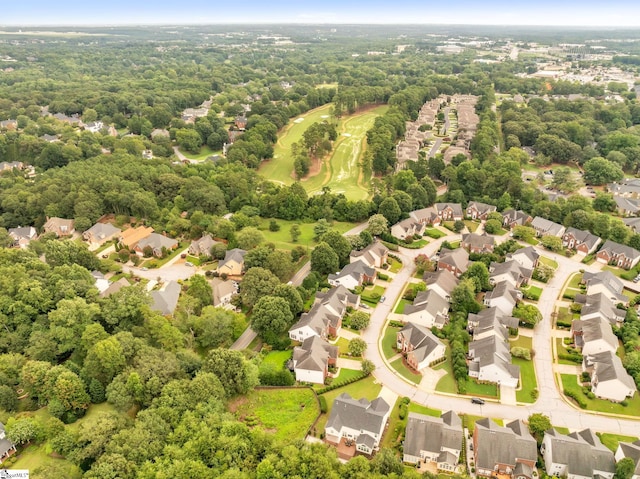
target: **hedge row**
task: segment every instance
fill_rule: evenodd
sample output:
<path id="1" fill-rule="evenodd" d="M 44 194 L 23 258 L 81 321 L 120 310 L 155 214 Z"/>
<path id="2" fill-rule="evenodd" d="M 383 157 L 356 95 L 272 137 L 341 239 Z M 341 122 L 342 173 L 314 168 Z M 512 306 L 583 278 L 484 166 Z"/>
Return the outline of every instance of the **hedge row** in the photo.
<path id="1" fill-rule="evenodd" d="M 583 359 L 581 355 L 571 354 L 562 353 L 558 353 L 558 358 L 564 360 L 571 361 L 579 364 L 582 363 Z"/>
<path id="2" fill-rule="evenodd" d="M 324 388 L 320 389 L 316 391 L 318 395 L 324 394 L 325 393 L 356 382 L 366 378 L 369 375 L 361 374 L 361 375 L 339 383 L 333 384 Z"/>
<path id="3" fill-rule="evenodd" d="M 564 392 L 564 395 L 572 399 L 577 403 L 580 408 L 585 409 L 586 409 L 587 405 L 587 403 L 576 393 L 567 389 L 564 389 L 563 394 Z"/>
<path id="4" fill-rule="evenodd" d="M 386 246 L 389 250 L 394 251 L 399 251 L 399 248 L 397 244 L 392 243 L 382 240 L 381 239 L 381 243 Z"/>

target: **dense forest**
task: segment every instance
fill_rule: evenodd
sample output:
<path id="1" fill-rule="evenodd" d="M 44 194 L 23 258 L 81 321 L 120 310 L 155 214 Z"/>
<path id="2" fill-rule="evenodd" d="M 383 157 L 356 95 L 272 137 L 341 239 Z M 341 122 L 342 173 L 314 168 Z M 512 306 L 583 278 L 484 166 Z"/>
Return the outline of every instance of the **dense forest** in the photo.
<path id="1" fill-rule="evenodd" d="M 6 229 L 30 225 L 40 229 L 48 217 L 74 218 L 77 231 L 85 230 L 106 214 L 128 222 L 131 217 L 173 237 L 193 240 L 208 232 L 231 247 L 243 245 L 261 217 L 319 224 L 313 277 L 297 289 L 285 284 L 296 260 L 266 244 L 251 249 L 247 259 L 252 267 L 241 300 L 246 313 L 263 293 L 274 291 L 274 306 L 287 311 L 289 324 L 334 268 L 346 262 L 352 246 L 372 241 L 366 234 L 348 241 L 329 228 L 332 221 L 360 223 L 379 213 L 391 224 L 438 200 L 462 203 L 475 200 L 497 205 L 499 212 L 513 207 L 640 248 L 640 238 L 610 214 L 616 207 L 610 195 L 600 194 L 592 200 L 575 194 L 567 174 L 555 185 L 567 195 L 551 201 L 535 183 L 522 180 L 522 167 L 531 161 L 522 147 L 534 147 L 536 165 L 561 164 L 579 168 L 594 186 L 635 174 L 640 165 L 640 104 L 630 93 L 619 103 L 604 102 L 604 87 L 521 77 L 535 62 L 475 63 L 472 51 L 457 55 L 435 54 L 437 44 L 409 26 L 400 42 L 388 33 L 360 26 L 351 31 L 277 29 L 293 42 L 282 46 L 262 39 L 260 28 L 231 32 L 212 27 L 198 32 L 187 27 L 173 40 L 167 31 L 113 29 L 56 40 L 4 35 L 0 53 L 16 60 L 0 73 L 0 120 L 16 120 L 16 128 L 4 128 L 0 135 L 0 162 L 20 162 L 35 167 L 32 177 L 16 169 L 0 173 L 0 246 L 11 245 Z M 263 357 L 225 349 L 246 325 L 246 316 L 212 308 L 210 287 L 201 275 L 187 281 L 174 318 L 166 318 L 150 309 L 150 298 L 141 286 L 132 286 L 100 299 L 90 271 L 117 272 L 122 268 L 111 259 L 99 259 L 77 243 L 45 238 L 34 242 L 28 251 L 0 248 L 0 410 L 8 432 L 19 444 L 46 443 L 86 478 L 334 478 L 418 477 L 417 472 L 405 469 L 394 451 L 383 449 L 371 462 L 360 457 L 341 465 L 334 451 L 317 444 L 277 440 L 260 428 L 251 428 L 227 411 L 228 402 L 269 381 L 257 372 Z M 374 172 L 369 200 L 353 201 L 329 190 L 310 197 L 299 182 L 287 187 L 265 180 L 256 172 L 263 160 L 272 159 L 279 132 L 293 117 L 330 102 L 336 118 L 372 105 L 386 104 L 390 107 L 369 132 L 362 166 Z M 426 100 L 457 93 L 478 95 L 479 129 L 471 145 L 472 159 L 423 158 L 396 172 L 395 146 Z M 330 150 L 337 133 L 329 123 L 311 132 L 299 146 L 298 178 L 308 173 L 308 155 Z M 91 405 L 107 401 L 117 411 L 104 415 L 93 428 L 72 427 Z M 226 156 L 195 163 L 178 161 L 174 147 L 197 153 L 204 145 L 214 152 L 226 147 Z M 34 470 L 34 478 L 67 474 L 65 465 Z M 103 123 L 98 132 L 82 131 L 68 119 Z M 209 112 L 191 122 L 182 113 L 207 103 Z M 330 267 L 317 267 L 322 250 L 336 258 Z M 582 32 L 555 33 L 558 41 L 587 35 Z M 532 96 L 525 106 L 512 100 L 517 93 Z M 47 408 L 49 419 L 22 414 Z M 582 94 L 578 101 L 542 96 L 555 95 Z M 412 43 L 402 54 L 391 55 L 398 43 Z M 280 339 L 265 333 L 263 339 L 277 349 Z M 237 127 L 234 119 L 246 114 L 246 127 Z M 17 386 L 29 395 L 18 401 Z M 508 96 L 497 108 L 497 94 Z M 437 188 L 444 185 L 447 193 L 438 197 Z M 372 49 L 388 55 L 366 55 Z M 153 160 L 141 155 L 151 149 Z M 536 32 L 519 32 L 534 39 Z"/>

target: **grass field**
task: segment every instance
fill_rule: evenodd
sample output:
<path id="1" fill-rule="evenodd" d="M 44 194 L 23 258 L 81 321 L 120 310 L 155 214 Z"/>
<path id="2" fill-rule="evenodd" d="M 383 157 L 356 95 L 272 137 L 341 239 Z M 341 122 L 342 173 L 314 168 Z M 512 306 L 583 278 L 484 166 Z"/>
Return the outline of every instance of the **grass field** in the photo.
<path id="1" fill-rule="evenodd" d="M 267 243 L 273 243 L 277 249 L 290 250 L 298 246 L 308 248 L 312 248 L 316 243 L 314 239 L 314 229 L 315 223 L 304 223 L 279 219 L 275 220 L 280 227 L 279 231 L 269 231 L 269 225 L 272 219 L 261 219 L 258 228 L 263 234 Z M 353 228 L 355 225 L 351 223 L 339 222 L 335 221 L 331 223 L 331 228 L 343 233 Z M 301 232 L 300 236 L 295 244 L 291 239 L 290 229 L 293 224 L 298 224 Z"/>
<path id="2" fill-rule="evenodd" d="M 403 364 L 403 359 L 399 358 L 391 363 L 391 367 L 395 370 L 402 376 L 406 379 L 413 383 L 418 384 L 422 380 L 422 375 L 418 373 L 415 373 L 408 368 L 408 367 Z"/>
<path id="3" fill-rule="evenodd" d="M 246 422 L 255 422 L 259 426 L 272 433 L 278 439 L 303 439 L 308 428 L 313 424 L 319 413 L 319 407 L 314 394 L 309 388 L 283 388 L 281 389 L 257 389 L 252 391 L 232 404 L 230 408 L 240 419 Z"/>
<path id="4" fill-rule="evenodd" d="M 339 353 L 340 355 L 344 355 L 348 354 L 348 350 L 349 340 L 346 339 L 342 337 L 341 336 L 335 344 L 339 349 Z"/>
<path id="5" fill-rule="evenodd" d="M 533 301 L 538 301 L 540 297 L 543 289 L 537 286 L 531 285 L 527 287 L 522 287 L 521 290 L 528 293 L 527 299 L 529 299 Z"/>
<path id="6" fill-rule="evenodd" d="M 467 390 L 466 394 L 472 396 L 480 396 L 498 398 L 499 396 L 498 387 L 494 384 L 481 384 L 470 378 L 469 378 L 466 383 Z"/>
<path id="7" fill-rule="evenodd" d="M 388 260 L 389 266 L 389 271 L 392 273 L 397 273 L 402 267 L 402 263 L 399 261 L 393 258 L 389 258 Z"/>
<path id="8" fill-rule="evenodd" d="M 457 394 L 457 385 L 453 375 L 451 360 L 451 356 L 449 347 L 447 347 L 446 355 L 447 359 L 443 362 L 434 367 L 435 370 L 444 369 L 447 374 L 442 377 L 438 382 L 436 386 L 436 391 L 444 392 L 448 393 Z"/>
<path id="9" fill-rule="evenodd" d="M 428 236 L 435 239 L 438 239 L 442 237 L 447 236 L 446 233 L 445 233 L 438 229 L 434 228 L 426 228 L 425 231 L 425 236 Z"/>
<path id="10" fill-rule="evenodd" d="M 628 405 L 625 407 L 618 403 L 614 403 L 603 399 L 590 399 L 582 392 L 582 388 L 577 382 L 577 376 L 568 374 L 561 374 L 562 388 L 571 391 L 572 391 L 581 398 L 587 405 L 586 409 L 592 411 L 633 416 L 638 416 L 640 413 L 640 394 L 636 392 L 632 399 L 627 399 Z"/>

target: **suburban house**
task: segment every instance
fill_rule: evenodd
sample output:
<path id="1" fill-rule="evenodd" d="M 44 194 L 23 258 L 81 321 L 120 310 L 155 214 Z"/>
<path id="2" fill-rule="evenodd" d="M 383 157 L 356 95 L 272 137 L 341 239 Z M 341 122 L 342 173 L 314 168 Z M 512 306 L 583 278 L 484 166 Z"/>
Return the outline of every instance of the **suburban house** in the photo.
<path id="1" fill-rule="evenodd" d="M 450 306 L 448 300 L 439 295 L 435 290 L 419 291 L 411 305 L 407 304 L 404 309 L 404 320 L 427 328 L 435 326 L 440 329 L 445 325 L 448 320 L 448 312 Z"/>
<path id="2" fill-rule="evenodd" d="M 154 256 L 161 257 L 169 251 L 176 249 L 179 245 L 178 241 L 172 238 L 169 238 L 163 235 L 155 233 L 152 233 L 139 241 L 133 249 L 138 255 L 144 255 L 145 249 L 150 248 Z"/>
<path id="3" fill-rule="evenodd" d="M 372 283 L 376 277 L 376 270 L 373 268 L 368 266 L 362 261 L 357 261 L 347 265 L 338 273 L 328 275 L 328 281 L 330 285 L 335 286 L 342 285 L 349 289 L 353 289 L 366 283 Z"/>
<path id="4" fill-rule="evenodd" d="M 150 234 L 154 232 L 153 228 L 144 226 L 138 226 L 140 227 L 126 229 L 121 232 L 118 238 L 118 243 L 122 246 L 131 249 L 133 249 L 141 239 L 148 237 Z"/>
<path id="5" fill-rule="evenodd" d="M 351 263 L 358 261 L 363 261 L 368 266 L 372 268 L 380 268 L 387 262 L 389 251 L 389 249 L 381 243 L 376 241 L 359 251 L 352 251 L 349 258 Z"/>
<path id="6" fill-rule="evenodd" d="M 618 447 L 614 456 L 617 463 L 624 458 L 629 458 L 633 460 L 636 466 L 631 479 L 640 479 L 640 439 L 632 443 L 624 442 L 619 442 Z M 0 448 L 0 454 L 2 451 Z"/>
<path id="7" fill-rule="evenodd" d="M 416 235 L 423 235 L 425 228 L 425 224 L 420 222 L 413 218 L 407 218 L 397 223 L 391 227 L 391 234 L 396 238 L 403 240 L 407 238 Z"/>
<path id="8" fill-rule="evenodd" d="M 150 292 L 150 294 L 152 301 L 151 309 L 160 313 L 163 315 L 171 315 L 175 310 L 181 291 L 181 287 L 179 283 L 175 281 L 169 281 L 164 283 L 161 288 Z"/>
<path id="9" fill-rule="evenodd" d="M 6 459 L 8 458 L 16 452 L 16 445 L 12 441 L 7 438 L 4 425 L 0 421 L 0 465 Z"/>
<path id="10" fill-rule="evenodd" d="M 230 303 L 233 295 L 237 293 L 237 286 L 231 280 L 224 281 L 218 278 L 212 281 L 213 297 L 213 306 L 231 309 L 235 309 Z"/>
<path id="11" fill-rule="evenodd" d="M 452 473 L 456 471 L 462 447 L 463 433 L 461 420 L 455 412 L 449 411 L 442 414 L 439 418 L 411 412 L 408 417 L 403 448 L 403 463 L 416 464 L 420 462 L 428 462 L 435 463 L 438 470 Z"/>
<path id="12" fill-rule="evenodd" d="M 335 399 L 325 428 L 326 440 L 331 443 L 338 444 L 343 440 L 355 443 L 356 451 L 369 455 L 378 449 L 386 423 L 390 414 L 391 408 L 380 396 L 371 402 L 364 398 L 357 400 L 353 398 L 347 393 L 343 393 Z"/>
<path id="13" fill-rule="evenodd" d="M 609 264 L 614 264 L 619 267 L 626 269 L 632 269 L 640 260 L 640 252 L 628 246 L 619 244 L 608 239 L 596 255 L 597 260 L 602 263 Z"/>
<path id="14" fill-rule="evenodd" d="M 637 216 L 640 211 L 640 199 L 636 198 L 629 198 L 617 195 L 613 198 L 616 204 L 616 211 L 622 216 Z"/>
<path id="15" fill-rule="evenodd" d="M 583 275 L 582 282 L 587 286 L 587 295 L 592 295 L 600 293 L 604 294 L 609 297 L 613 302 L 627 304 L 629 300 L 629 298 L 623 294 L 624 287 L 624 283 L 610 271 L 600 271 L 596 273 L 591 273 L 586 271 Z"/>
<path id="16" fill-rule="evenodd" d="M 478 314 L 470 313 L 468 316 L 468 329 L 475 339 L 480 339 L 483 337 L 494 334 L 502 328 L 506 328 L 506 333 L 503 337 L 507 339 L 509 335 L 509 330 L 517 330 L 519 326 L 519 322 L 518 318 L 503 314 L 497 307 L 491 307 L 481 310 Z"/>
<path id="17" fill-rule="evenodd" d="M 351 293 L 343 286 L 339 286 L 324 293 L 317 293 L 315 301 L 309 312 L 302 314 L 298 322 L 289 329 L 289 336 L 292 340 L 302 342 L 309 337 L 316 335 L 324 339 L 330 336 L 337 336 L 342 324 L 342 319 L 348 307 L 357 307 L 359 304 L 359 296 Z"/>
<path id="18" fill-rule="evenodd" d="M 510 387 L 516 388 L 518 384 L 520 376 L 520 368 L 516 365 L 511 364 L 511 357 L 508 341 L 503 339 L 497 334 L 469 342 L 469 352 L 468 356 L 469 376 L 483 382 L 487 382 Z"/>
<path id="19" fill-rule="evenodd" d="M 218 242 L 214 240 L 210 234 L 207 234 L 199 239 L 192 241 L 189 247 L 189 254 L 196 257 L 203 256 L 211 256 L 211 248 Z"/>
<path id="20" fill-rule="evenodd" d="M 607 185 L 607 190 L 615 196 L 620 196 L 628 198 L 640 198 L 640 180 L 633 178 L 623 179 L 620 183 L 615 182 Z"/>
<path id="21" fill-rule="evenodd" d="M 612 299 L 604 293 L 597 293 L 588 295 L 576 295 L 575 301 L 583 305 L 581 310 L 580 319 L 601 318 L 605 319 L 612 325 L 621 326 L 627 312 L 622 309 L 618 309 Z"/>
<path id="22" fill-rule="evenodd" d="M 101 298 L 105 298 L 121 290 L 122 288 L 130 286 L 129 281 L 123 277 L 116 281 L 109 284 L 108 288 L 101 292 L 99 296 Z"/>
<path id="23" fill-rule="evenodd" d="M 27 227 L 23 227 L 11 228 L 8 231 L 9 236 L 13 239 L 14 245 L 22 249 L 26 249 L 30 242 L 37 237 L 37 232 L 35 228 L 31 226 Z"/>
<path id="24" fill-rule="evenodd" d="M 633 397 L 636 391 L 636 386 L 634 380 L 628 373 L 624 367 L 620 358 L 613 351 L 605 351 L 597 354 L 585 356 L 583 363 L 583 370 L 591 373 L 591 391 L 599 398 L 605 399 L 616 402 L 620 402 L 628 398 Z"/>
<path id="25" fill-rule="evenodd" d="M 410 213 L 411 218 L 417 221 L 423 225 L 440 225 L 442 217 L 438 213 L 438 211 L 435 206 L 431 206 L 423 209 L 415 210 Z"/>
<path id="26" fill-rule="evenodd" d="M 438 215 L 442 221 L 454 221 L 463 220 L 464 216 L 462 208 L 459 203 L 437 203 L 434 205 Z"/>
<path id="27" fill-rule="evenodd" d="M 530 270 L 534 270 L 537 266 L 539 261 L 540 255 L 533 246 L 529 246 L 524 248 L 519 249 L 512 253 L 506 254 L 505 262 L 514 261 L 524 268 Z"/>
<path id="28" fill-rule="evenodd" d="M 466 211 L 466 215 L 472 219 L 486 220 L 489 213 L 494 212 L 497 210 L 496 206 L 483 203 L 479 202 L 471 201 L 468 205 Z"/>
<path id="29" fill-rule="evenodd" d="M 613 332 L 609 322 L 602 318 L 592 318 L 585 320 L 576 320 L 572 321 L 571 330 L 571 335 L 577 348 L 580 349 L 583 355 L 591 355 L 606 351 L 610 351 L 615 353 L 619 345 L 618 339 Z"/>
<path id="30" fill-rule="evenodd" d="M 503 281 L 496 284 L 493 290 L 486 293 L 483 301 L 486 306 L 491 307 L 496 307 L 503 314 L 509 316 L 511 315 L 518 301 L 522 300 L 522 292 L 518 290 L 507 281 Z"/>
<path id="31" fill-rule="evenodd" d="M 62 237 L 71 236 L 75 232 L 74 225 L 74 220 L 70 219 L 65 219 L 56 217 L 52 217 L 47 219 L 47 220 L 43 226 L 44 233 L 54 233 L 58 237 Z"/>
<path id="32" fill-rule="evenodd" d="M 0 129 L 5 130 L 13 130 L 17 129 L 18 125 L 18 124 L 17 120 L 13 119 L 10 119 L 6 120 L 0 121 Z"/>
<path id="33" fill-rule="evenodd" d="M 501 282 L 507 282 L 515 288 L 517 288 L 527 283 L 532 279 L 533 271 L 522 266 L 517 262 L 512 260 L 501 263 L 492 262 L 489 267 L 489 280 L 491 284 L 497 284 Z"/>
<path id="34" fill-rule="evenodd" d="M 83 238 L 92 245 L 98 246 L 119 236 L 122 231 L 121 229 L 116 227 L 109 223 L 97 223 L 83 233 Z"/>
<path id="35" fill-rule="evenodd" d="M 423 277 L 423 278 L 428 290 L 436 291 L 438 295 L 448 300 L 452 292 L 459 283 L 459 280 L 448 270 L 444 269 L 436 272 L 426 272 Z"/>
<path id="36" fill-rule="evenodd" d="M 92 271 L 91 274 L 94 279 L 94 285 L 99 292 L 100 293 L 104 292 L 108 288 L 110 284 L 109 280 L 105 276 L 102 272 L 98 271 Z"/>
<path id="37" fill-rule="evenodd" d="M 328 375 L 328 367 L 336 365 L 339 348 L 330 344 L 320 337 L 314 335 L 304 340 L 301 346 L 295 346 L 293 353 L 293 365 L 297 382 L 309 382 L 317 384 L 324 384 L 325 380 Z"/>
<path id="38" fill-rule="evenodd" d="M 563 245 L 569 249 L 573 249 L 580 253 L 587 255 L 593 253 L 597 247 L 602 242 L 601 238 L 587 231 L 583 231 L 569 226 L 562 237 Z"/>
<path id="39" fill-rule="evenodd" d="M 624 218 L 623 221 L 625 225 L 629 227 L 632 231 L 636 232 L 640 231 L 640 218 L 636 217 L 631 217 L 633 218 Z"/>
<path id="40" fill-rule="evenodd" d="M 234 121 L 234 123 L 237 129 L 244 131 L 247 125 L 248 121 L 247 117 L 243 115 L 241 116 L 237 116 Z"/>
<path id="41" fill-rule="evenodd" d="M 510 209 L 502 213 L 503 219 L 503 226 L 513 229 L 517 226 L 526 226 L 532 222 L 532 217 L 526 213 L 520 210 L 516 210 Z"/>
<path id="42" fill-rule="evenodd" d="M 526 425 L 520 420 L 513 421 L 504 426 L 499 426 L 489 418 L 476 421 L 473 436 L 473 443 L 476 460 L 476 472 L 478 476 L 493 478 L 499 475 L 505 475 L 512 479 L 533 479 L 537 457 L 537 442 L 530 434 Z"/>
<path id="43" fill-rule="evenodd" d="M 485 233 L 482 234 L 470 233 L 462 235 L 461 247 L 465 249 L 470 253 L 491 253 L 494 249 L 495 240 L 493 236 L 490 236 Z"/>
<path id="44" fill-rule="evenodd" d="M 544 459 L 546 473 L 550 476 L 563 477 L 570 479 L 590 479 L 595 477 L 612 479 L 615 472 L 615 461 L 614 454 L 606 447 L 602 443 L 596 434 L 589 429 L 567 435 L 561 434 L 553 429 L 545 432 L 543 441 L 540 449 Z"/>
<path id="45" fill-rule="evenodd" d="M 217 270 L 219 275 L 225 274 L 228 276 L 238 276 L 242 274 L 244 269 L 244 257 L 246 254 L 245 250 L 237 248 L 225 251 L 225 256 L 223 260 L 219 262 Z"/>
<path id="46" fill-rule="evenodd" d="M 414 323 L 407 323 L 397 334 L 397 348 L 405 357 L 408 364 L 415 370 L 419 371 L 445 358 L 446 347 L 429 329 Z"/>
<path id="47" fill-rule="evenodd" d="M 458 278 L 467 271 L 469 263 L 469 254 L 465 249 L 459 248 L 452 250 L 443 248 L 440 253 L 437 265 L 437 270 L 447 270 L 454 274 Z"/>
<path id="48" fill-rule="evenodd" d="M 533 219 L 530 226 L 535 229 L 537 237 L 540 237 L 549 235 L 551 236 L 562 237 L 565 231 L 565 227 L 564 226 L 541 217 L 538 216 Z"/>

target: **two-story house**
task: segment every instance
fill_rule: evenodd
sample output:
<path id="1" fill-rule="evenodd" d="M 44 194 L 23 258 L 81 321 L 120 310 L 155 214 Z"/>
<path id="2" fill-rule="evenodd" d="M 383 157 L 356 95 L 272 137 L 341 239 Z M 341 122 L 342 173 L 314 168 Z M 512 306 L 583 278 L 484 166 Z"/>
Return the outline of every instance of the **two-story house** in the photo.
<path id="1" fill-rule="evenodd" d="M 462 423 L 458 415 L 452 411 L 444 412 L 440 417 L 433 417 L 411 412 L 408 417 L 403 448 L 403 463 L 416 464 L 420 462 L 429 463 L 435 463 L 438 470 L 451 473 L 455 472 L 458 464 L 462 447 Z"/>

